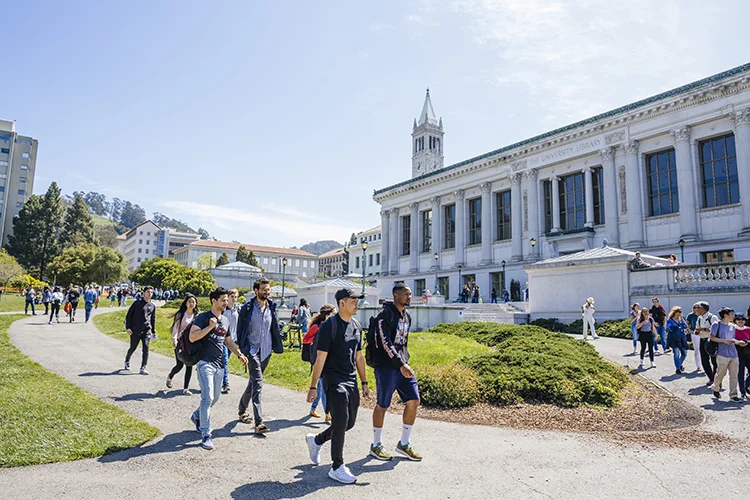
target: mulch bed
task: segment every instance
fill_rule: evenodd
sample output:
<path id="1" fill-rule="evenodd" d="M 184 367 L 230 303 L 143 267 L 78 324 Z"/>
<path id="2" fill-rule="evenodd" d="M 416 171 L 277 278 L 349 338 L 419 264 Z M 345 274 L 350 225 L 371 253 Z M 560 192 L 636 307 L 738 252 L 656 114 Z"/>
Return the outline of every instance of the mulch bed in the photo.
<path id="1" fill-rule="evenodd" d="M 698 426 L 704 422 L 704 416 L 701 410 L 670 394 L 641 377 L 630 375 L 632 383 L 626 388 L 622 402 L 613 408 L 586 407 L 566 408 L 548 404 L 526 404 L 511 406 L 499 406 L 481 403 L 472 407 L 456 409 L 445 409 L 420 407 L 418 417 L 464 424 L 498 426 L 511 428 L 582 433 L 596 436 L 611 442 L 630 446 L 692 448 L 699 446 L 714 446 L 737 442 L 729 437 L 700 430 Z M 395 400 L 389 410 L 400 413 L 403 409 L 403 405 Z M 363 406 L 373 407 L 375 401 L 362 399 Z"/>

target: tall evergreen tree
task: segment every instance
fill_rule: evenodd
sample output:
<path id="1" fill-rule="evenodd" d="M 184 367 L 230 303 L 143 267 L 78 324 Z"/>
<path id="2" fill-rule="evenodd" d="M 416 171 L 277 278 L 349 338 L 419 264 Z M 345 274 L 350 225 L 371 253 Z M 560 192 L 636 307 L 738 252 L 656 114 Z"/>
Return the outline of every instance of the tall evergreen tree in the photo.
<path id="1" fill-rule="evenodd" d="M 139 205 L 133 204 L 129 201 L 125 201 L 120 214 L 120 223 L 127 228 L 132 228 L 146 221 L 145 212 Z"/>
<path id="2" fill-rule="evenodd" d="M 62 244 L 67 248 L 86 243 L 95 243 L 94 226 L 94 222 L 84 198 L 79 194 L 76 196 L 72 205 L 66 212 L 64 221 L 60 237 Z"/>
<path id="3" fill-rule="evenodd" d="M 242 245 L 238 248 L 236 255 L 236 261 L 248 264 L 250 264 L 249 259 L 249 254 L 246 248 Z"/>
<path id="4" fill-rule="evenodd" d="M 229 264 L 229 259 L 227 254 L 226 253 L 222 253 L 222 255 L 217 259 L 216 263 L 216 267 L 218 267 L 224 265 Z"/>
<path id="5" fill-rule="evenodd" d="M 47 265 L 57 256 L 61 254 L 62 248 L 58 236 L 63 214 L 63 202 L 60 189 L 54 181 L 45 195 L 41 196 L 32 195 L 27 201 L 17 217 L 13 221 L 14 230 L 6 246 L 8 253 L 15 257 L 19 263 L 28 269 L 37 271 L 40 281 L 44 279 Z"/>

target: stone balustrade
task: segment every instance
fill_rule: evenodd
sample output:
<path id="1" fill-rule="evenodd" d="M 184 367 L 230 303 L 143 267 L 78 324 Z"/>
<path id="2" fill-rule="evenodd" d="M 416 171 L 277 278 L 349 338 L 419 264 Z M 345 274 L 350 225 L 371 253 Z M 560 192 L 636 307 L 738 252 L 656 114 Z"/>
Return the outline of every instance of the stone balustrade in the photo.
<path id="1" fill-rule="evenodd" d="M 709 264 L 687 265 L 674 266 L 669 269 L 673 272 L 674 289 L 685 289 L 713 287 L 726 288 L 750 288 L 750 261 L 729 262 Z"/>

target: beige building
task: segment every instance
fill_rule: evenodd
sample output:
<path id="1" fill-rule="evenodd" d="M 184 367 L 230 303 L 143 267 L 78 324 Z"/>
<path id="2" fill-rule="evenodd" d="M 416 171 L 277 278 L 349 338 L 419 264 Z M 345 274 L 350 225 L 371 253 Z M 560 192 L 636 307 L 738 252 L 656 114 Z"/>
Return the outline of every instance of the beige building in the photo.
<path id="1" fill-rule="evenodd" d="M 344 275 L 343 265 L 347 257 L 344 248 L 340 248 L 325 253 L 319 256 L 321 272 L 327 276 L 340 276 Z"/>
<path id="2" fill-rule="evenodd" d="M 140 264 L 156 257 L 173 258 L 175 251 L 199 239 L 199 234 L 179 232 L 166 228 L 162 228 L 151 220 L 147 220 L 117 238 L 117 249 L 125 255 L 127 263 L 128 270 L 132 271 L 138 268 Z"/>
<path id="3" fill-rule="evenodd" d="M 373 228 L 357 233 L 357 245 L 349 247 L 349 274 L 362 274 L 363 270 L 366 276 L 380 276 L 381 268 L 382 233 L 380 225 Z M 367 242 L 367 249 L 363 253 L 363 244 Z"/>
<path id="4" fill-rule="evenodd" d="M 5 246 L 8 236 L 13 233 L 13 218 L 17 216 L 27 199 L 33 192 L 34 175 L 37 155 L 38 141 L 30 137 L 17 134 L 15 130 L 15 122 L 0 119 L 0 222 L 2 229 L 0 236 L 0 246 Z"/>

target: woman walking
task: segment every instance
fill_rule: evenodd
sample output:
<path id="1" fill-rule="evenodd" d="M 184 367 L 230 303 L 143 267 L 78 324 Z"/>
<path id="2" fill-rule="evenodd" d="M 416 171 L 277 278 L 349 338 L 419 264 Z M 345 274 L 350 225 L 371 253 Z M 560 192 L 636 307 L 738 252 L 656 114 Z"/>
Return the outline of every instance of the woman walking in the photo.
<path id="1" fill-rule="evenodd" d="M 68 304 L 70 304 L 69 318 L 69 322 L 75 322 L 75 316 L 78 305 L 80 294 L 79 290 L 75 286 L 71 284 L 67 291 L 66 300 Z"/>
<path id="2" fill-rule="evenodd" d="M 51 291 L 49 287 L 44 287 L 43 291 L 42 302 L 45 308 L 45 315 L 49 314 L 49 305 L 51 301 L 52 292 Z"/>
<path id="3" fill-rule="evenodd" d="M 59 325 L 59 313 L 61 304 L 64 300 L 64 296 L 59 286 L 55 286 L 51 294 L 50 305 L 50 310 L 49 323 L 47 324 L 52 324 L 53 316 Z"/>
<path id="4" fill-rule="evenodd" d="M 631 307 L 630 317 L 631 323 L 631 333 L 633 344 L 633 355 L 637 355 L 638 334 L 638 330 L 636 326 L 640 312 L 640 307 L 639 303 L 634 303 Z"/>
<path id="5" fill-rule="evenodd" d="M 675 374 L 680 374 L 684 372 L 684 362 L 687 356 L 687 351 L 688 343 L 686 335 L 688 328 L 687 322 L 682 318 L 683 310 L 678 306 L 674 306 L 670 311 L 666 324 L 666 328 L 668 332 L 668 346 L 672 348 L 673 352 L 673 357 L 676 370 Z"/>
<path id="6" fill-rule="evenodd" d="M 656 335 L 656 328 L 653 320 L 650 316 L 650 311 L 645 307 L 640 310 L 638 322 L 635 327 L 638 329 L 638 338 L 641 346 L 640 355 L 640 368 L 644 368 L 644 355 L 647 348 L 649 352 L 650 364 L 651 369 L 656 367 L 654 360 L 654 339 Z"/>
<path id="7" fill-rule="evenodd" d="M 314 315 L 310 321 L 307 333 L 303 338 L 303 345 L 309 345 L 308 349 L 312 349 L 312 346 L 320 325 L 330 316 L 335 313 L 335 307 L 330 304 L 324 304 L 320 309 L 318 313 Z M 331 420 L 330 414 L 326 409 L 327 404 L 325 391 L 323 390 L 322 377 L 318 380 L 317 389 L 317 393 L 315 398 L 312 403 L 310 410 L 309 415 L 316 418 L 322 417 L 317 411 L 318 403 L 321 402 L 326 415 L 326 422 Z M 311 369 L 312 371 L 312 362 Z"/>
<path id="8" fill-rule="evenodd" d="M 589 297 L 584 305 L 582 305 L 583 325 L 583 340 L 587 340 L 588 330 L 590 327 L 593 339 L 595 340 L 599 338 L 595 331 L 595 326 L 594 314 L 596 310 L 594 306 L 594 301 L 593 297 Z"/>
<path id="9" fill-rule="evenodd" d="M 747 319 L 745 315 L 741 314 L 735 314 L 735 339 L 739 341 L 745 341 L 745 345 L 737 344 L 737 348 L 739 360 L 738 380 L 741 396 L 746 399 L 750 391 L 748 387 L 750 380 L 750 345 L 746 344 L 750 341 L 750 327 L 746 326 Z M 748 372 L 746 376 L 746 369 Z"/>
<path id="10" fill-rule="evenodd" d="M 166 381 L 166 385 L 169 389 L 173 387 L 173 378 L 184 366 L 185 368 L 183 391 L 183 395 L 193 395 L 189 388 L 189 384 L 192 373 L 192 366 L 187 366 L 177 357 L 176 350 L 179 338 L 182 333 L 192 322 L 198 313 L 197 300 L 193 294 L 186 294 L 186 296 L 177 312 L 173 315 L 172 332 L 172 344 L 175 349 L 175 354 L 176 364 L 170 372 Z"/>

